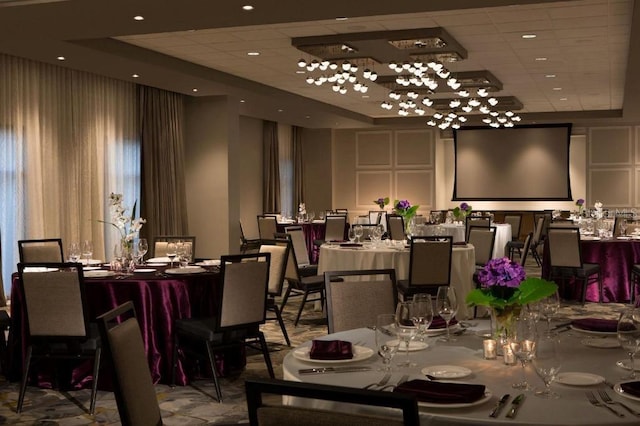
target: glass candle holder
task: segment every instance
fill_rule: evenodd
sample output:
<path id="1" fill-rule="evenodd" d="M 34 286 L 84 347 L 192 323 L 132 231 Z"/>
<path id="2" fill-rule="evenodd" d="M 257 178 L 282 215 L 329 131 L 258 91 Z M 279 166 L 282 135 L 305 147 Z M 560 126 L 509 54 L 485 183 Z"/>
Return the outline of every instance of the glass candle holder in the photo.
<path id="1" fill-rule="evenodd" d="M 484 358 L 489 360 L 490 359 L 496 359 L 497 355 L 497 344 L 496 340 L 492 339 L 484 339 L 483 344 Z"/>

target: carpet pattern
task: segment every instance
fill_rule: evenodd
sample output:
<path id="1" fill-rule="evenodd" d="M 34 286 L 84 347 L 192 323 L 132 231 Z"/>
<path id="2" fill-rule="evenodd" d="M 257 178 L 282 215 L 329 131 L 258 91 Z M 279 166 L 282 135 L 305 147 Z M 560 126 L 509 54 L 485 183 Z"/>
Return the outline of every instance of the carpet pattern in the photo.
<path id="1" fill-rule="evenodd" d="M 211 380 L 197 380 L 189 386 L 177 386 L 157 385 L 156 390 L 164 424 L 169 425 L 226 425 L 247 423 L 247 413 L 244 392 L 244 381 L 249 378 L 268 378 L 262 354 L 248 352 L 247 366 L 239 375 L 221 378 L 223 403 L 215 401 L 215 389 Z M 63 392 L 30 386 L 27 390 L 22 414 L 15 413 L 19 384 L 6 381 L 2 378 L 0 382 L 0 424 L 25 425 L 59 425 L 70 426 L 93 425 L 120 425 L 119 418 L 113 392 L 98 391 L 95 416 L 89 415 L 86 410 L 89 404 L 90 390 Z M 321 312 L 314 311 L 311 303 L 304 311 L 299 326 L 293 327 L 293 321 L 300 302 L 296 297 L 288 303 L 283 314 L 293 348 L 304 342 L 327 333 L 326 323 Z M 616 319 L 624 304 L 602 304 L 588 303 L 584 306 L 564 302 L 558 318 L 578 318 L 592 316 Z M 282 360 L 290 349 L 286 346 L 280 329 L 275 321 L 269 321 L 262 328 L 269 344 L 276 377 L 282 377 Z M 539 276 L 540 270 L 533 261 L 526 266 L 527 276 Z"/>

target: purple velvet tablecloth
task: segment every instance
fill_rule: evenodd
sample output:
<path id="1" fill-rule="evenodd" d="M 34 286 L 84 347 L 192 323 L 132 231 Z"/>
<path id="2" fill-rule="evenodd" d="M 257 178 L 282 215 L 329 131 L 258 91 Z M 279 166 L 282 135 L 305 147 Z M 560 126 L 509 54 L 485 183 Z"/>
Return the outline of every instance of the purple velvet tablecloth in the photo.
<path id="1" fill-rule="evenodd" d="M 94 318 L 123 303 L 130 300 L 134 303 L 144 342 L 153 383 L 169 383 L 171 372 L 173 325 L 175 319 L 181 318 L 215 316 L 216 304 L 221 285 L 220 275 L 217 271 L 199 274 L 159 277 L 152 273 L 135 274 L 124 279 L 106 278 L 85 278 L 85 288 L 90 318 Z M 23 333 L 25 329 L 24 305 L 17 288 L 19 284 L 17 274 L 14 274 L 11 296 L 11 308 L 12 324 L 9 344 L 10 350 L 10 370 L 8 374 L 11 380 L 19 380 L 23 369 L 23 362 L 26 345 Z M 232 371 L 242 369 L 246 363 L 244 349 L 233 349 L 217 357 L 219 373 L 224 375 Z M 73 372 L 72 381 L 82 387 L 89 385 L 91 371 L 90 365 L 77 368 Z M 180 362 L 176 374 L 176 384 L 184 385 L 188 383 L 188 378 Z M 102 371 L 99 382 L 101 388 L 109 388 L 110 381 Z"/>
<path id="2" fill-rule="evenodd" d="M 604 302 L 624 302 L 630 300 L 630 273 L 633 263 L 640 263 L 640 240 L 590 240 L 581 242 L 582 258 L 584 263 L 596 263 L 600 265 L 604 286 Z M 564 289 L 562 297 L 580 300 L 582 291 L 581 286 L 573 286 Z M 586 299 L 588 301 L 595 302 L 599 301 L 598 287 L 596 283 L 588 285 Z M 548 277 L 550 272 L 548 248 L 545 246 L 543 260 L 542 277 Z"/>

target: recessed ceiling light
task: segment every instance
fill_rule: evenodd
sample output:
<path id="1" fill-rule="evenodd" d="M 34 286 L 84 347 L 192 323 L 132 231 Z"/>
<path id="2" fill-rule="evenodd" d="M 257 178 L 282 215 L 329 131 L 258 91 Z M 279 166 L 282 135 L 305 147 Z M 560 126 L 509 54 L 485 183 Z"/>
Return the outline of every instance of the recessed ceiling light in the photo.
<path id="1" fill-rule="evenodd" d="M 537 37 L 537 35 L 535 34 L 523 34 L 521 37 L 524 39 L 532 39 Z"/>
<path id="2" fill-rule="evenodd" d="M 259 56 L 260 54 L 260 52 L 248 52 L 247 55 L 250 56 Z"/>
<path id="3" fill-rule="evenodd" d="M 304 74 L 307 72 L 303 70 L 298 70 L 297 69 L 296 74 Z"/>
<path id="4" fill-rule="evenodd" d="M 363 100 L 364 99 L 367 99 L 371 97 L 368 95 L 362 95 Z"/>
<path id="5" fill-rule="evenodd" d="M 254 10 L 254 6 L 250 5 L 245 5 L 241 7 L 243 8 L 242 9 L 246 11 L 250 11 Z"/>
<path id="6" fill-rule="evenodd" d="M 66 60 L 67 59 L 63 56 L 59 56 L 58 55 L 57 60 L 62 61 Z"/>
<path id="7" fill-rule="evenodd" d="M 242 100 L 241 98 L 240 103 L 245 103 L 246 102 L 243 98 Z"/>
<path id="8" fill-rule="evenodd" d="M 281 113 L 282 111 L 283 113 L 283 109 L 278 109 L 277 112 Z"/>
<path id="9" fill-rule="evenodd" d="M 340 17 L 336 17 L 335 20 L 340 21 L 344 21 L 349 19 L 346 17 L 342 16 Z"/>
<path id="10" fill-rule="evenodd" d="M 561 101 L 566 101 L 569 99 L 565 97 L 558 99 Z"/>
<path id="11" fill-rule="evenodd" d="M 561 91 L 563 89 L 560 87 L 555 87 L 551 90 L 557 91 Z"/>
<path id="12" fill-rule="evenodd" d="M 194 88 L 193 87 L 192 92 L 198 92 L 198 88 Z"/>
<path id="13" fill-rule="evenodd" d="M 546 57 L 537 57 L 536 56 L 535 61 L 546 61 L 549 59 Z"/>
<path id="14" fill-rule="evenodd" d="M 546 74 L 545 77 L 548 78 L 554 78 L 557 76 L 554 74 Z"/>
<path id="15" fill-rule="evenodd" d="M 137 74 L 132 74 L 132 77 L 135 78 L 139 78 L 139 75 Z"/>
<path id="16" fill-rule="evenodd" d="M 307 119 L 310 119 L 312 117 L 308 115 L 304 117 Z"/>
<path id="17" fill-rule="evenodd" d="M 145 18 L 144 17 L 140 15 L 137 15 L 133 17 L 134 20 L 139 21 L 143 21 Z"/>

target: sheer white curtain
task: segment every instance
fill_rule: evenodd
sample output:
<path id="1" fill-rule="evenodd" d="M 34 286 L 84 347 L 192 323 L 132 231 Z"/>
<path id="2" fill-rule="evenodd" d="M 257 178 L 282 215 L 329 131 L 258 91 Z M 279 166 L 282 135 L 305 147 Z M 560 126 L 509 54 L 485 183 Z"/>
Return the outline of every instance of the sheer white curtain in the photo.
<path id="1" fill-rule="evenodd" d="M 110 192 L 121 192 L 130 206 L 139 197 L 140 151 L 136 128 L 136 92 L 133 84 L 0 54 L 0 206 L 0 230 L 2 249 L 5 293 L 11 288 L 10 274 L 15 271 L 18 259 L 17 239 L 62 237 L 65 248 L 70 242 L 88 239 L 94 242 L 94 258 L 110 259 L 110 249 L 105 254 L 106 241 L 114 241 L 117 230 L 100 223 L 99 219 L 110 220 L 107 199 Z"/>
<path id="2" fill-rule="evenodd" d="M 294 219 L 297 214 L 298 206 L 293 206 L 293 154 L 292 133 L 291 126 L 278 123 L 278 138 L 279 160 L 280 193 L 281 205 L 281 212 L 287 216 L 291 215 Z"/>

